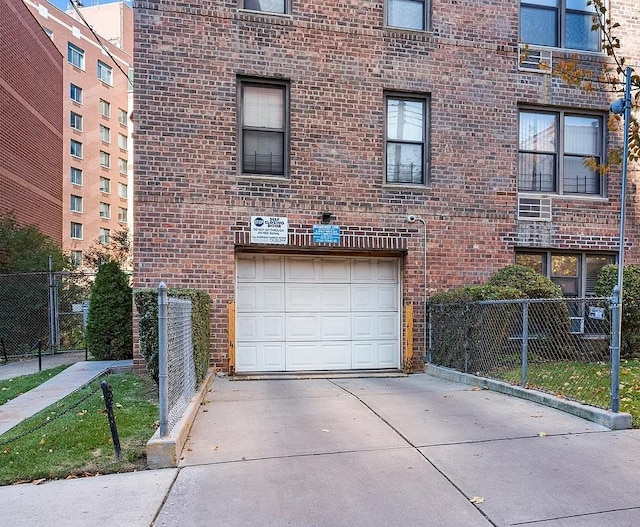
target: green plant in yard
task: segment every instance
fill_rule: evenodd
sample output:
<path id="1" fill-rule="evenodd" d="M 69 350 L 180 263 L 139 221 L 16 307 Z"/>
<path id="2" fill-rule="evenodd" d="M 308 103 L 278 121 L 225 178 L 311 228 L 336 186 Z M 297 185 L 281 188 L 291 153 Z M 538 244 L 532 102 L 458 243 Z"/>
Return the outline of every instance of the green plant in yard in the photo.
<path id="1" fill-rule="evenodd" d="M 97 274 L 91 292 L 86 335 L 86 342 L 88 350 L 99 360 L 114 360 L 131 359 L 133 351 L 132 320 L 132 291 L 127 277 L 116 262 L 110 261 L 103 264 Z"/>
<path id="2" fill-rule="evenodd" d="M 559 298 L 563 297 L 561 288 L 553 283 L 552 281 L 529 267 L 521 265 L 510 265 L 501 269 L 488 280 L 487 285 L 506 287 L 511 287 L 519 290 L 523 293 L 525 298 Z"/>
<path id="3" fill-rule="evenodd" d="M 40 372 L 4 380 L 0 380 L 0 405 L 1 405 L 18 396 L 36 387 L 50 379 L 65 369 L 70 365 L 62 365 L 60 366 L 45 370 Z"/>

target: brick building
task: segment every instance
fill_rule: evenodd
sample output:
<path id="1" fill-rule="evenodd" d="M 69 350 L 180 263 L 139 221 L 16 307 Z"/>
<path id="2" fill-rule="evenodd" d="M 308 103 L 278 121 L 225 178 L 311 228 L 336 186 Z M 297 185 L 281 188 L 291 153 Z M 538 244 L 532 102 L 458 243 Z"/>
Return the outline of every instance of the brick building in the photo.
<path id="1" fill-rule="evenodd" d="M 13 213 L 20 224 L 36 226 L 46 235 L 60 244 L 62 235 L 62 182 L 58 176 L 62 172 L 63 116 L 62 89 L 63 78 L 61 54 L 51 42 L 21 0 L 0 0 L 0 109 L 0 213 Z"/>
<path id="2" fill-rule="evenodd" d="M 585 92 L 551 74 L 548 65 L 575 54 L 583 68 L 598 70 L 605 62 L 586 2 L 561 0 L 555 9 L 549 2 L 400 0 L 339 2 L 312 0 L 240 0 L 185 2 L 153 0 L 136 2 L 136 152 L 134 286 L 151 287 L 163 280 L 169 285 L 206 289 L 212 296 L 212 364 L 239 372 L 419 368 L 425 345 L 423 301 L 435 291 L 482 282 L 501 267 L 516 262 L 530 265 L 559 283 L 567 295 L 589 295 L 597 269 L 617 258 L 621 175 L 614 170 L 604 177 L 582 165 L 586 155 L 605 162 L 608 148 L 621 145 L 620 133 L 607 131 L 610 94 Z M 640 55 L 629 43 L 637 30 L 636 0 L 615 1 L 610 14 L 622 23 L 623 53 L 633 58 Z M 635 172 L 631 171 L 626 244 L 628 261 L 640 260 L 635 201 Z"/>
<path id="3" fill-rule="evenodd" d="M 63 250 L 69 251 L 75 264 L 82 267 L 84 252 L 97 241 L 108 242 L 112 234 L 124 228 L 129 228 L 132 221 L 131 201 L 132 189 L 132 165 L 130 161 L 132 148 L 130 114 L 132 110 L 132 86 L 125 75 L 132 66 L 133 11 L 122 2 L 101 6 L 81 8 L 82 15 L 98 35 L 98 39 L 74 11 L 64 12 L 48 2 L 25 0 L 26 5 L 63 56 L 64 84 L 60 96 L 64 103 L 63 151 L 64 166 L 55 174 L 63 186 L 62 224 L 61 229 Z"/>

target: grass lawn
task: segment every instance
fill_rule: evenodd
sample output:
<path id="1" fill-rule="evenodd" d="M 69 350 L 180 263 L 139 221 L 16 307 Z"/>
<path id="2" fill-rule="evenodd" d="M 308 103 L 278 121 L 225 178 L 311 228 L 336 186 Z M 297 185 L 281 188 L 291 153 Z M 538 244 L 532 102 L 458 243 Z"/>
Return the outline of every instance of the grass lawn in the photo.
<path id="1" fill-rule="evenodd" d="M 129 471 L 146 468 L 145 444 L 154 433 L 158 416 L 157 387 L 149 377 L 126 373 L 112 375 L 95 380 L 91 384 L 51 406 L 0 436 L 0 485 L 21 481 L 29 481 Z M 106 379 L 113 391 L 115 417 L 122 449 L 122 462 L 116 460 L 100 384 L 101 379 Z"/>
<path id="2" fill-rule="evenodd" d="M 600 363 L 549 362 L 540 364 L 529 364 L 527 371 L 527 387 L 552 393 L 558 396 L 584 403 L 604 408 L 610 408 L 610 373 L 608 364 Z M 634 428 L 640 428 L 640 360 L 622 360 L 620 370 L 620 411 L 632 414 Z M 498 377 L 508 382 L 520 385 L 521 370 L 502 371 Z"/>
<path id="3" fill-rule="evenodd" d="M 49 369 L 36 373 L 5 380 L 0 380 L 0 405 L 40 385 L 70 366 L 69 364 Z"/>

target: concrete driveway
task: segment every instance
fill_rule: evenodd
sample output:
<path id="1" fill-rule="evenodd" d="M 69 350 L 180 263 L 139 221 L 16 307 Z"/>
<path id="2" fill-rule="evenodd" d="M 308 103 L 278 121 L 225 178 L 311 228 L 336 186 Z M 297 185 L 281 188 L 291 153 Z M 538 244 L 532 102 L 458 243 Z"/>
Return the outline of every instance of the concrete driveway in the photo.
<path id="1" fill-rule="evenodd" d="M 217 377 L 193 425 L 175 481 L 153 525 L 228 526 L 488 526 L 591 527 L 640 525 L 640 430 L 612 432 L 594 423 L 530 402 L 420 374 L 402 378 L 326 379 L 235 381 Z"/>

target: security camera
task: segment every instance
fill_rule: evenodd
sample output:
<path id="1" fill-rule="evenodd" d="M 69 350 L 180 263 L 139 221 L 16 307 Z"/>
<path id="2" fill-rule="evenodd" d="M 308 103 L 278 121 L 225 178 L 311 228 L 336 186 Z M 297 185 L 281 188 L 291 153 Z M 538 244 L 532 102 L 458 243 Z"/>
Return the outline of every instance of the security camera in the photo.
<path id="1" fill-rule="evenodd" d="M 416 220 L 417 219 L 415 215 L 408 215 L 406 219 L 408 223 L 414 223 Z"/>

